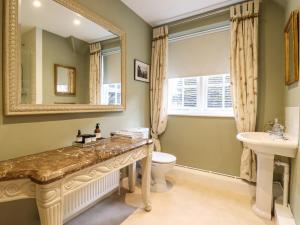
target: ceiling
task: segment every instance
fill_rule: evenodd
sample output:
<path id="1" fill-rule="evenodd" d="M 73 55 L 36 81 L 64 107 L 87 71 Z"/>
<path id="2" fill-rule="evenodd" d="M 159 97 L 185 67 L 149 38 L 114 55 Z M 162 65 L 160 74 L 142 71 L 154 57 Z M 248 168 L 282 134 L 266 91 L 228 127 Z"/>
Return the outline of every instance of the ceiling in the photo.
<path id="1" fill-rule="evenodd" d="M 155 26 L 167 23 L 202 13 L 233 4 L 244 1 L 245 0 L 120 0 L 125 4 L 148 23 L 153 26 Z"/>
<path id="2" fill-rule="evenodd" d="M 33 27 L 37 27 L 50 32 L 54 33 L 58 35 L 66 38 L 72 36 L 89 43 L 108 39 L 112 38 L 116 36 L 102 27 L 95 23 L 70 10 L 51 0 L 38 0 L 42 6 L 38 7 L 33 7 L 34 0 L 23 0 L 19 1 L 21 5 L 19 18 L 22 28 L 22 32 L 25 32 Z M 74 20 L 80 21 L 78 26 L 74 24 Z"/>

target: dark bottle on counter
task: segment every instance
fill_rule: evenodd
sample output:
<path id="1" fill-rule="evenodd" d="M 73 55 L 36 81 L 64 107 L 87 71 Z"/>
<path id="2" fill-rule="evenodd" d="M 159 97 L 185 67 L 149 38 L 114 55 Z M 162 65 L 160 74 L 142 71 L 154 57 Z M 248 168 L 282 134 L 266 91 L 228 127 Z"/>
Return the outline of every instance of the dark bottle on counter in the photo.
<path id="1" fill-rule="evenodd" d="M 76 142 L 81 143 L 82 141 L 82 137 L 81 132 L 79 129 L 76 137 Z"/>
<path id="2" fill-rule="evenodd" d="M 94 132 L 96 136 L 96 139 L 100 139 L 101 138 L 101 134 L 100 125 L 98 122 L 96 125 L 96 128 Z"/>

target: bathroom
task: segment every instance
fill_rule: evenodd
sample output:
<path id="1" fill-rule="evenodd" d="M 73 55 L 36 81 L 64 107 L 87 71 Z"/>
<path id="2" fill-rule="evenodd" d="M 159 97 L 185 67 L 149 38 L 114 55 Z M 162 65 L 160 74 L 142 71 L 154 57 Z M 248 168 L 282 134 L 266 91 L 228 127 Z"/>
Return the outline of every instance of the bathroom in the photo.
<path id="1" fill-rule="evenodd" d="M 63 4 L 70 4 L 74 12 L 78 4 L 84 8 L 79 14 L 86 15 L 92 11 L 92 18 L 101 17 L 99 23 L 120 37 L 118 68 L 122 82 L 121 106 L 77 109 L 77 104 L 88 103 L 88 80 L 80 77 L 81 70 L 77 70 L 76 91 L 75 96 L 84 96 L 76 100 L 74 96 L 56 95 L 53 84 L 54 80 L 43 80 L 43 84 L 51 94 L 49 98 L 35 99 L 36 112 L 14 111 L 13 107 L 7 110 L 7 98 L 6 89 L 8 85 L 6 66 L 7 60 L 5 52 L 9 50 L 5 42 L 7 25 L 5 18 L 9 12 L 5 10 L 5 2 L 15 3 L 19 1 L 0 0 L 1 30 L 0 40 L 2 53 L 0 63 L 1 71 L 0 90 L 0 163 L 16 158 L 69 146 L 75 141 L 78 130 L 83 134 L 94 133 L 96 123 L 100 123 L 102 137 L 109 138 L 112 132 L 134 128 L 151 128 L 151 81 L 143 82 L 134 76 L 137 62 L 152 68 L 151 56 L 152 56 L 153 29 L 164 25 L 168 25 L 168 71 L 182 70 L 178 76 L 167 73 L 168 79 L 175 79 L 200 62 L 206 62 L 200 75 L 221 74 L 230 74 L 230 7 L 247 2 L 239 0 L 230 0 L 202 1 L 185 1 L 167 2 L 143 0 L 75 0 L 55 1 Z M 161 151 L 176 157 L 176 164 L 167 175 L 168 185 L 164 192 L 150 192 L 151 212 L 144 212 L 140 194 L 140 184 L 139 165 L 137 169 L 137 186 L 133 194 L 127 191 L 126 179 L 131 169 L 126 167 L 120 170 L 123 185 L 120 196 L 117 189 L 100 202 L 69 220 L 64 224 L 165 224 L 281 224 L 279 217 L 272 208 L 272 220 L 259 217 L 252 209 L 252 205 L 255 200 L 255 183 L 241 179 L 240 169 L 243 149 L 242 144 L 237 138 L 238 131 L 233 113 L 200 115 L 190 113 L 172 112 L 168 111 L 167 124 L 164 131 L 159 136 Z M 267 125 L 277 117 L 280 124 L 286 126 L 286 107 L 300 107 L 299 86 L 297 81 L 289 85 L 285 85 L 285 61 L 284 30 L 292 12 L 300 9 L 300 2 L 296 0 L 261 0 L 259 4 L 258 29 L 258 56 L 257 107 L 255 131 L 267 131 L 273 127 Z M 34 198 L 11 201 L 0 201 L 0 225 L 30 225 L 41 224 L 38 207 Z M 299 153 L 292 160 L 280 156 L 279 161 L 288 162 L 290 179 L 289 183 L 288 200 L 289 223 L 282 223 L 300 225 L 300 171 Z M 72 54 L 77 53 L 90 55 L 88 48 L 75 38 L 65 38 L 72 46 Z M 206 42 L 206 51 L 201 53 L 201 44 L 193 53 L 188 41 L 194 38 Z M 56 109 L 65 106 L 68 112 L 45 112 L 40 101 L 44 104 L 56 104 Z M 48 60 L 52 71 L 54 64 L 71 65 L 71 61 L 60 62 L 55 58 L 63 54 L 53 54 L 54 48 L 48 46 L 47 50 L 52 50 L 52 61 Z M 42 4 L 34 10 L 41 10 L 46 3 L 55 0 L 21 0 L 27 5 Z M 283 186 L 283 168 L 275 166 L 274 181 Z M 180 39 L 180 35 L 184 35 L 190 30 L 204 33 L 193 37 Z M 24 97 L 27 93 L 22 91 L 22 102 L 29 105 L 30 101 Z M 78 60 L 86 70 L 89 66 L 82 60 Z M 211 33 L 205 33 L 208 28 L 218 30 Z M 190 51 L 182 51 L 181 42 Z M 216 36 L 223 33 L 225 38 Z M 212 35 L 218 42 L 213 43 Z M 52 72 L 46 75 L 53 78 Z M 111 26 L 102 22 L 107 20 Z M 22 49 L 27 47 L 23 42 Z M 47 73 L 42 69 L 41 74 Z M 175 52 L 181 51 L 182 55 Z"/>

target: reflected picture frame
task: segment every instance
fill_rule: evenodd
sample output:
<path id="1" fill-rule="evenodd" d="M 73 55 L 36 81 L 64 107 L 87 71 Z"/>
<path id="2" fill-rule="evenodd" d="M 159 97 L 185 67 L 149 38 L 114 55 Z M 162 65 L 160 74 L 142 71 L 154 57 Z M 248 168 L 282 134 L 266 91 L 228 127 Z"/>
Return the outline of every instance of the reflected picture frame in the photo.
<path id="1" fill-rule="evenodd" d="M 76 68 L 74 67 L 63 65 L 58 64 L 54 64 L 54 91 L 55 95 L 60 96 L 75 96 L 76 94 Z M 72 77 L 69 77 L 69 84 L 68 91 L 64 92 L 59 91 L 58 87 L 59 83 L 59 74 L 58 70 L 60 69 L 66 69 L 70 71 L 72 71 Z"/>
<path id="2" fill-rule="evenodd" d="M 135 59 L 134 62 L 134 78 L 135 80 L 144 82 L 149 83 L 150 81 L 150 65 L 143 62 L 137 59 Z"/>

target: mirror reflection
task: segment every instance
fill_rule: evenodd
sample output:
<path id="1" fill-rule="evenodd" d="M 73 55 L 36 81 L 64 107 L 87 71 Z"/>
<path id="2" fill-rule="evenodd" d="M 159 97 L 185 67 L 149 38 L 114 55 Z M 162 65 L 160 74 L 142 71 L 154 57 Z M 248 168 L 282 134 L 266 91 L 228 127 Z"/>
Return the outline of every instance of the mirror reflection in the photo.
<path id="1" fill-rule="evenodd" d="M 75 94 L 76 86 L 76 68 L 72 67 L 55 64 L 54 66 L 55 76 L 55 81 L 54 85 L 55 87 L 55 91 L 56 95 L 73 95 Z"/>
<path id="2" fill-rule="evenodd" d="M 21 49 L 21 72 L 22 80 L 20 93 L 22 104 L 86 104 L 121 105 L 121 53 L 120 38 L 97 24 L 78 14 L 51 0 L 23 0 L 19 2 L 19 21 L 21 33 L 20 43 Z"/>

